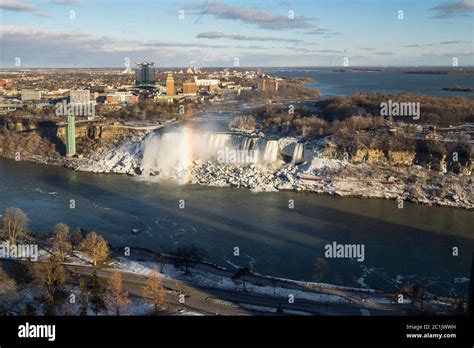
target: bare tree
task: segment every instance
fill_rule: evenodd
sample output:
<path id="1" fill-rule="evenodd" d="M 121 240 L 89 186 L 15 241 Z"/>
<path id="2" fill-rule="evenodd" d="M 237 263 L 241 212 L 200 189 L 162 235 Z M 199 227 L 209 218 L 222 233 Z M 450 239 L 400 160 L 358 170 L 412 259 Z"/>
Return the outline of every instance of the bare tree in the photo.
<path id="1" fill-rule="evenodd" d="M 128 292 L 123 289 L 122 283 L 122 279 L 121 275 L 118 271 L 114 271 L 108 282 L 107 293 L 107 302 L 108 306 L 115 310 L 116 315 L 119 316 L 121 310 L 125 312 L 130 302 L 128 295 Z"/>
<path id="2" fill-rule="evenodd" d="M 237 279 L 241 278 L 243 283 L 243 288 L 245 291 L 246 285 L 246 277 L 247 275 L 251 275 L 250 269 L 247 267 L 239 267 L 235 272 L 233 276 L 232 275 L 232 279 Z"/>
<path id="3" fill-rule="evenodd" d="M 92 260 L 94 267 L 97 263 L 104 262 L 108 258 L 109 250 L 107 243 L 103 237 L 94 232 L 89 232 L 81 243 L 81 248 Z"/>
<path id="4" fill-rule="evenodd" d="M 322 281 L 323 277 L 324 278 L 327 268 L 327 263 L 325 259 L 320 257 L 318 257 L 315 262 L 315 274 L 314 276 L 317 281 Z"/>
<path id="5" fill-rule="evenodd" d="M 90 290 L 88 286 L 88 282 L 86 278 L 81 277 L 79 280 L 79 284 L 80 292 L 78 301 L 79 309 L 79 315 L 83 316 L 88 314 L 87 313 L 87 312 L 89 305 L 91 295 L 90 294 Z"/>
<path id="6" fill-rule="evenodd" d="M 8 240 L 11 244 L 15 244 L 17 239 L 26 237 L 28 228 L 29 220 L 25 213 L 20 209 L 11 207 L 6 209 L 3 215 L 2 222 L 2 228 L 0 231 L 2 237 Z"/>
<path id="7" fill-rule="evenodd" d="M 10 298 L 14 296 L 16 291 L 16 284 L 15 280 L 8 275 L 3 269 L 0 265 L 0 314 L 3 314 L 5 310 L 5 303 L 7 303 L 9 299 Z"/>
<path id="8" fill-rule="evenodd" d="M 417 283 L 412 286 L 411 290 L 413 298 L 413 304 L 414 306 L 417 301 L 420 305 L 420 309 L 423 313 L 424 307 L 424 298 L 425 292 L 423 284 L 419 283 Z"/>
<path id="9" fill-rule="evenodd" d="M 77 228 L 73 234 L 71 235 L 69 240 L 70 240 L 72 251 L 70 252 L 74 252 L 76 249 L 80 248 L 80 245 L 84 237 L 82 233 L 80 228 Z"/>
<path id="10" fill-rule="evenodd" d="M 178 267 L 184 267 L 186 275 L 189 271 L 189 266 L 194 263 L 200 263 L 204 258 L 206 254 L 206 251 L 196 246 L 181 246 L 174 250 L 171 254 L 172 255 L 174 264 Z"/>
<path id="11" fill-rule="evenodd" d="M 46 263 L 40 266 L 37 272 L 39 279 L 45 287 L 46 291 L 45 298 L 44 297 L 46 312 L 49 314 L 54 314 L 54 307 L 58 304 L 65 299 L 65 292 L 63 288 L 65 281 L 65 272 L 63 267 L 60 262 L 59 257 L 53 253 L 48 259 Z"/>
<path id="12" fill-rule="evenodd" d="M 156 256 L 158 260 L 160 267 L 160 272 L 163 273 L 164 273 L 164 264 L 165 258 L 163 254 L 159 251 L 157 251 L 156 254 Z"/>
<path id="13" fill-rule="evenodd" d="M 104 296 L 105 290 L 98 278 L 96 270 L 94 268 L 92 276 L 89 280 L 88 287 L 90 292 L 90 296 L 89 300 L 90 300 L 91 307 L 95 314 L 98 315 L 98 313 L 107 313 L 107 308 L 104 300 Z"/>
<path id="14" fill-rule="evenodd" d="M 150 299 L 154 305 L 154 312 L 156 315 L 159 311 L 159 307 L 164 304 L 165 295 L 165 291 L 162 285 L 161 277 L 157 270 L 156 266 L 153 266 L 152 272 L 150 274 L 143 292 L 143 296 Z"/>
<path id="15" fill-rule="evenodd" d="M 72 248 L 71 244 L 69 241 L 69 227 L 65 224 L 59 223 L 55 225 L 53 239 L 53 252 L 57 253 L 60 261 L 63 261 L 66 254 L 71 252 Z"/>

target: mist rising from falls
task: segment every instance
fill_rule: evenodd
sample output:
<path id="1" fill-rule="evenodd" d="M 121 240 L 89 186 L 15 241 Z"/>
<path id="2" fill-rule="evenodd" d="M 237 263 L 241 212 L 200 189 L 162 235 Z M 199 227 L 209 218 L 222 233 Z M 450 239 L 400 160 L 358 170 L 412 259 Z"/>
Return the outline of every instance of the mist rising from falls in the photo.
<path id="1" fill-rule="evenodd" d="M 278 140 L 269 140 L 237 134 L 204 132 L 198 132 L 184 127 L 174 132 L 155 133 L 148 137 L 142 144 L 142 156 L 141 167 L 146 171 L 168 173 L 185 170 L 195 162 L 201 163 L 209 161 L 222 162 L 222 156 L 226 156 L 226 164 L 246 165 L 251 164 L 246 160 L 250 159 L 252 163 L 262 166 L 277 166 L 282 164 Z"/>

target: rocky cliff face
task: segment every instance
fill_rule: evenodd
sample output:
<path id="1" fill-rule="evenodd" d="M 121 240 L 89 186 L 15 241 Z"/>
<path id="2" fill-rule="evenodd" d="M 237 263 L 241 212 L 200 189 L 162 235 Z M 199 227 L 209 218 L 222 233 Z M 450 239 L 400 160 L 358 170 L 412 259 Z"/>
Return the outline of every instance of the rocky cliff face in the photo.
<path id="1" fill-rule="evenodd" d="M 89 124 L 83 123 L 76 125 L 76 138 L 103 139 L 116 139 L 125 136 L 131 135 L 132 132 L 128 128 L 122 127 L 120 125 L 112 123 L 108 124 Z M 56 136 L 64 142 L 66 138 L 66 126 L 59 126 L 57 130 Z"/>
<path id="2" fill-rule="evenodd" d="M 472 175 L 474 167 L 474 157 L 469 157 L 468 153 L 458 154 L 457 158 L 446 154 L 427 152 L 423 148 L 410 151 L 403 151 L 391 150 L 385 151 L 381 149 L 367 148 L 357 148 L 345 149 L 338 145 L 332 140 L 325 140 L 321 154 L 325 157 L 335 159 L 346 160 L 352 164 L 386 164 L 392 166 L 405 166 L 418 165 L 428 169 L 444 172 L 451 172 L 461 175 Z"/>
<path id="3" fill-rule="evenodd" d="M 0 156 L 8 158 L 14 158 L 18 160 L 22 160 L 45 161 L 54 160 L 60 157 L 61 148 L 61 144 L 56 143 L 50 136 L 53 130 L 48 124 L 42 126 L 33 120 L 19 121 L 9 119 L 0 119 Z"/>
<path id="4" fill-rule="evenodd" d="M 34 117 L 29 118 L 9 117 L 2 117 L 0 120 L 0 156 L 10 158 L 14 158 L 19 153 L 22 160 L 31 160 L 45 162 L 58 161 L 65 153 L 65 136 L 66 130 L 64 125 L 58 125 L 56 121 L 40 120 Z M 86 154 L 96 148 L 105 144 L 114 142 L 124 137 L 133 135 L 138 132 L 136 131 L 111 122 L 104 124 L 96 124 L 80 123 L 76 125 L 76 137 L 78 150 Z"/>
<path id="5" fill-rule="evenodd" d="M 412 165 L 416 156 L 416 152 L 406 151 L 388 151 L 388 162 L 390 165 L 399 166 L 399 165 L 406 166 Z"/>
<path id="6" fill-rule="evenodd" d="M 386 161 L 386 159 L 385 155 L 382 150 L 376 149 L 358 149 L 352 154 L 351 158 L 351 162 L 355 164 L 366 163 L 371 164 L 378 163 L 382 163 Z"/>

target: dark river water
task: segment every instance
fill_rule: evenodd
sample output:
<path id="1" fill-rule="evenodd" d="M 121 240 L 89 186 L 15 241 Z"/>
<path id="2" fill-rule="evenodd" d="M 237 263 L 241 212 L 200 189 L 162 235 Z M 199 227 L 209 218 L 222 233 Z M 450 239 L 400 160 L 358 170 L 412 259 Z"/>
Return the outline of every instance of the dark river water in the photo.
<path id="1" fill-rule="evenodd" d="M 406 203 L 403 209 L 398 209 L 395 201 L 342 198 L 299 192 L 253 193 L 244 189 L 217 188 L 192 185 L 181 186 L 171 183 L 154 183 L 130 176 L 95 174 L 74 172 L 63 168 L 2 159 L 0 163 L 0 210 L 13 206 L 23 209 L 31 219 L 31 230 L 49 234 L 57 222 L 67 223 L 73 229 L 80 227 L 97 230 L 114 246 L 138 246 L 169 251 L 178 245 L 193 244 L 207 249 L 208 260 L 227 267 L 233 264 L 251 267 L 256 272 L 300 280 L 314 280 L 316 258 L 324 256 L 324 245 L 331 242 L 365 244 L 365 261 L 360 263 L 349 259 L 329 260 L 324 281 L 348 285 L 365 284 L 370 287 L 393 289 L 420 281 L 435 294 L 466 297 L 470 260 L 474 248 L 473 223 L 474 213 L 463 210 L 423 206 Z M 143 232 L 138 235 L 131 235 L 131 228 L 139 228 Z M 459 256 L 452 256 L 453 246 L 459 247 Z M 177 202 L 183 198 L 186 207 L 180 210 Z M 234 247 L 240 248 L 240 257 L 233 256 Z M 287 208 L 289 199 L 294 200 L 294 209 Z M 70 199 L 75 199 L 75 209 L 70 209 Z"/>

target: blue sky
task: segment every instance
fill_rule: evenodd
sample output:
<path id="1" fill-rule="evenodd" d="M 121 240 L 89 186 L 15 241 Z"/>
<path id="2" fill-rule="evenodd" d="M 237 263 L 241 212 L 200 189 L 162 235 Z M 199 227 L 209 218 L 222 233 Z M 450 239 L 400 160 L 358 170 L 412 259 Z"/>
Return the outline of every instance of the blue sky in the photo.
<path id="1" fill-rule="evenodd" d="M 196 1 L 131 0 L 0 0 L 1 21 L 0 67 L 15 67 L 15 59 L 20 58 L 21 67 L 119 67 L 130 61 L 152 60 L 159 66 L 211 66 L 232 67 L 238 58 L 239 66 L 342 66 L 345 58 L 350 66 L 418 65 L 423 66 L 439 65 L 450 66 L 456 57 L 460 66 L 474 66 L 473 22 L 474 0 L 310 0 L 288 1 L 269 0 L 251 1 L 206 0 Z M 403 19 L 399 19 L 399 11 L 403 11 Z"/>

